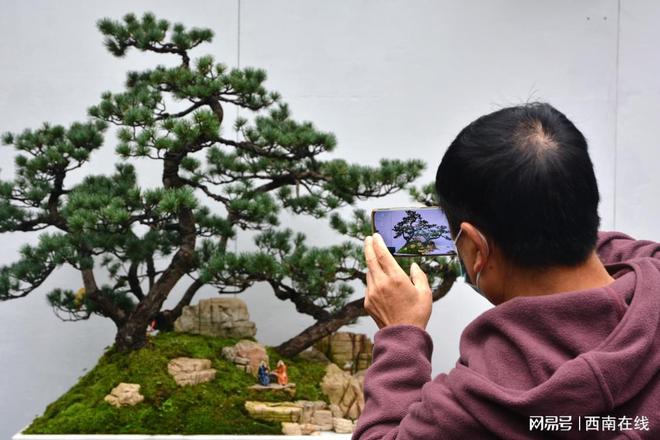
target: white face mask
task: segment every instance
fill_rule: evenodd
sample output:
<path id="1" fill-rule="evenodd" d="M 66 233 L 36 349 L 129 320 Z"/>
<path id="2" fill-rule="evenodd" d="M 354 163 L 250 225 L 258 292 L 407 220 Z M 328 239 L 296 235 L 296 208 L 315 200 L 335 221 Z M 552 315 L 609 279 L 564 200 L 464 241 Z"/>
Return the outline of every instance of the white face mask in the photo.
<path id="1" fill-rule="evenodd" d="M 482 296 L 486 297 L 483 292 L 479 287 L 479 282 L 481 273 L 483 268 L 476 274 L 475 283 L 473 284 L 470 279 L 467 271 L 459 254 L 457 244 L 463 230 L 462 227 L 454 240 L 454 244 L 456 251 L 456 255 L 459 261 L 459 265 L 462 277 L 465 283 Z M 478 231 L 477 231 L 486 244 L 487 252 L 489 254 L 487 241 L 483 235 Z"/>

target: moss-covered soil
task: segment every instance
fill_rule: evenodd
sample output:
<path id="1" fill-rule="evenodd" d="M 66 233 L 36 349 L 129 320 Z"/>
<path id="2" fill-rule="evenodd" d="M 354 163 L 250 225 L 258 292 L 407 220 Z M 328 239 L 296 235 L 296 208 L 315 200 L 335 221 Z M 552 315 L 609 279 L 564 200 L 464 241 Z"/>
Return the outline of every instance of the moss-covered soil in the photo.
<path id="1" fill-rule="evenodd" d="M 432 240 L 426 244 L 415 240 L 411 240 L 399 249 L 397 250 L 397 254 L 421 255 L 425 255 L 431 252 L 435 249 L 435 244 Z"/>
<path id="2" fill-rule="evenodd" d="M 292 359 L 282 358 L 268 347 L 271 367 L 281 358 L 287 363 L 289 381 L 296 383 L 296 394 L 294 398 L 269 392 L 259 394 L 247 388 L 257 383 L 254 377 L 240 370 L 221 356 L 222 347 L 236 344 L 236 340 L 181 333 L 163 333 L 150 337 L 148 347 L 126 354 L 117 353 L 112 346 L 107 350 L 94 368 L 85 375 L 67 392 L 47 407 L 44 414 L 34 420 L 24 433 L 39 434 L 107 433 L 114 434 L 281 434 L 280 424 L 264 422 L 250 418 L 244 408 L 245 400 L 283 401 L 288 400 L 327 400 L 319 385 L 325 373 L 325 364 L 297 358 Z M 209 358 L 217 372 L 215 380 L 199 385 L 179 387 L 167 371 L 167 363 L 171 359 L 179 356 Z M 135 405 L 116 408 L 104 401 L 104 397 L 120 382 L 137 383 L 141 385 L 140 393 L 145 396 L 144 401 Z"/>

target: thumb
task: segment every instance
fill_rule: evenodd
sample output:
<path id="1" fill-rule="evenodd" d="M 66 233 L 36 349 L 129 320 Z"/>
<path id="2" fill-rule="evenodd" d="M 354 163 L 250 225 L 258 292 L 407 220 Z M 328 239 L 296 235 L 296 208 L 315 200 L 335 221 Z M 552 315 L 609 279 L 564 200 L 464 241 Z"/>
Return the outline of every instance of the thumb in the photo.
<path id="1" fill-rule="evenodd" d="M 425 289 L 430 289 L 427 276 L 423 270 L 419 266 L 417 263 L 413 262 L 410 267 L 410 276 L 412 282 L 418 290 Z"/>

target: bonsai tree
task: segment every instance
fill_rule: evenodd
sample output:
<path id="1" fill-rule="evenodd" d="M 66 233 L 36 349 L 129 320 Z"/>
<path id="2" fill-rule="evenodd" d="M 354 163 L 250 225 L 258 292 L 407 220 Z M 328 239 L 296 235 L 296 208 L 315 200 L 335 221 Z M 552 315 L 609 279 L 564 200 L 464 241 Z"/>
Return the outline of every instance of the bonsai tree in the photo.
<path id="1" fill-rule="evenodd" d="M 412 210 L 406 210 L 404 218 L 393 227 L 394 238 L 403 237 L 406 242 L 399 250 L 400 253 L 424 253 L 433 250 L 435 247 L 433 240 L 443 237 L 449 240 L 448 229 L 445 225 L 435 225 L 430 223 L 422 217 L 419 212 Z"/>
<path id="2" fill-rule="evenodd" d="M 268 282 L 277 298 L 293 302 L 298 312 L 311 315 L 317 323 L 279 347 L 280 352 L 290 357 L 331 332 L 365 314 L 362 299 L 348 303 L 353 281 L 366 283 L 361 240 L 371 230 L 364 210 L 354 209 L 352 219 L 342 219 L 336 210 L 360 200 L 382 197 L 405 188 L 421 203 L 433 203 L 430 186 L 420 192 L 409 186 L 423 171 L 424 162 L 381 159 L 377 167 L 352 164 L 342 159 L 322 159 L 323 154 L 336 149 L 334 134 L 317 130 L 311 122 L 296 122 L 280 95 L 265 88 L 266 73 L 258 68 L 229 68 L 208 55 L 192 59 L 191 50 L 213 39 L 213 31 L 169 23 L 148 13 L 139 18 L 129 13 L 120 22 L 104 18 L 97 23 L 110 53 L 120 58 L 130 50 L 155 53 L 176 61 L 171 68 L 160 64 L 146 71 L 128 73 L 124 91 L 103 93 L 100 102 L 88 109 L 89 119 L 66 127 L 45 123 L 42 127 L 3 135 L 4 144 L 16 148 L 14 179 L 0 181 L 0 232 L 41 231 L 36 244 L 23 246 L 18 261 L 0 268 L 0 300 L 20 298 L 36 290 L 56 268 L 69 264 L 80 272 L 81 285 L 53 290 L 46 295 L 56 314 L 63 320 L 88 319 L 93 313 L 111 319 L 117 327 L 115 348 L 124 352 L 146 345 L 146 327 L 154 318 L 162 332 L 172 329 L 173 323 L 203 285 L 211 285 L 220 293 L 241 293 L 257 282 Z M 278 215 L 282 209 L 316 219 L 330 218 L 330 226 L 349 239 L 325 248 L 306 246 L 304 235 L 279 225 Z M 85 166 L 94 152 L 103 146 L 108 126 L 116 127 L 116 171 L 110 175 L 89 174 L 77 184 L 70 183 L 69 172 Z M 451 267 L 440 260 L 422 261 L 436 278 L 440 298 L 454 279 Z M 141 188 L 134 162 L 139 159 L 159 168 L 162 180 L 158 187 Z M 234 253 L 226 247 L 239 230 L 254 231 L 258 251 Z M 251 118 L 240 117 L 232 122 L 237 137 L 225 135 L 227 107 L 238 107 Z M 172 309 L 163 309 L 164 302 L 179 285 L 186 285 L 182 297 Z M 109 283 L 98 282 L 100 272 Z"/>

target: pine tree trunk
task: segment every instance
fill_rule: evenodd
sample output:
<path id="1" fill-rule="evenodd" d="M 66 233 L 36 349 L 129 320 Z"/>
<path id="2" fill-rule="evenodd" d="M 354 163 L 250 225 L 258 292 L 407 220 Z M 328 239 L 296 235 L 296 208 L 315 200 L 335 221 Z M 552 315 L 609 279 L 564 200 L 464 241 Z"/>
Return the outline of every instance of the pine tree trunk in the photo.
<path id="1" fill-rule="evenodd" d="M 119 328 L 115 338 L 115 349 L 121 352 L 126 352 L 138 349 L 144 347 L 147 342 L 147 337 L 146 333 L 147 323 L 140 323 L 135 320 L 131 320 L 129 319 L 123 326 Z"/>
<path id="2" fill-rule="evenodd" d="M 329 320 L 320 321 L 309 327 L 299 334 L 276 347 L 275 350 L 282 356 L 291 358 L 312 345 L 324 337 L 333 333 L 343 326 L 351 322 L 355 319 L 361 316 L 366 316 L 367 314 L 364 308 L 364 299 L 362 298 L 347 304 Z"/>
<path id="3" fill-rule="evenodd" d="M 311 346 L 324 337 L 333 333 L 343 326 L 352 322 L 358 317 L 367 315 L 364 305 L 364 297 L 347 304 L 329 319 L 324 321 L 319 321 L 306 329 L 301 333 L 279 345 L 275 350 L 282 356 L 291 358 Z M 433 301 L 440 299 L 448 292 L 456 279 L 456 274 L 447 269 L 442 282 L 433 292 Z"/>
<path id="4" fill-rule="evenodd" d="M 170 310 L 165 310 L 158 313 L 155 319 L 156 323 L 156 329 L 160 332 L 169 332 L 174 331 L 174 323 L 179 316 L 174 316 Z"/>
<path id="5" fill-rule="evenodd" d="M 276 347 L 276 350 L 281 356 L 290 358 L 305 350 L 324 337 L 333 333 L 346 324 L 341 319 L 332 319 L 329 321 L 323 322 L 319 322 L 309 327 L 299 334 Z"/>

